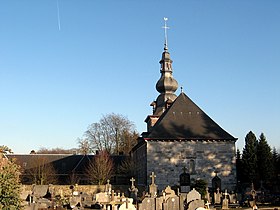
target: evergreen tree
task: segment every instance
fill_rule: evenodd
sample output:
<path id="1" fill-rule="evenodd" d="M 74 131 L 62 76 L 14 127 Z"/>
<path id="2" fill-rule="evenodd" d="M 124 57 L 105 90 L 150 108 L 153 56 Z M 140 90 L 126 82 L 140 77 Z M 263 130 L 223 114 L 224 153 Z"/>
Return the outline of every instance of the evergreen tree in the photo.
<path id="1" fill-rule="evenodd" d="M 238 149 L 237 148 L 236 157 L 236 164 L 237 176 L 237 180 L 238 182 L 242 182 L 243 178 L 243 173 L 242 175 L 243 168 L 241 156 L 240 150 Z"/>
<path id="2" fill-rule="evenodd" d="M 280 190 L 280 181 L 278 175 L 280 171 L 279 158 L 279 154 L 278 154 L 276 149 L 274 146 L 272 153 L 273 172 L 272 182 L 273 186 L 273 191 L 275 192 L 279 192 Z"/>
<path id="3" fill-rule="evenodd" d="M 251 131 L 246 135 L 245 140 L 245 146 L 243 150 L 242 158 L 243 172 L 243 182 L 253 183 L 256 184 L 257 176 L 257 140 L 255 134 Z"/>
<path id="4" fill-rule="evenodd" d="M 271 149 L 267 142 L 265 135 L 262 132 L 261 135 L 260 135 L 257 147 L 257 157 L 258 171 L 259 181 L 263 181 L 264 184 L 266 184 L 272 179 L 273 175 L 273 162 Z"/>
<path id="5" fill-rule="evenodd" d="M 278 155 L 277 151 L 275 147 L 273 147 L 272 152 L 272 157 L 273 173 L 273 179 L 276 179 L 278 174 L 278 169 L 277 165 L 278 161 Z"/>
<path id="6" fill-rule="evenodd" d="M 17 210 L 21 209 L 20 191 L 19 174 L 19 166 L 13 162 L 9 160 L 4 156 L 3 152 L 0 152 L 0 209 L 3 210 Z"/>

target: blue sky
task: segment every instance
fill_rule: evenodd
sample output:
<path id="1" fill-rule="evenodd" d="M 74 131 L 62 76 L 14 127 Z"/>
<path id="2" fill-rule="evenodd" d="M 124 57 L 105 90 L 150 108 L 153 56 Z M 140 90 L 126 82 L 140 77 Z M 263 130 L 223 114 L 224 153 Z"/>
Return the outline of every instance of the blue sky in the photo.
<path id="1" fill-rule="evenodd" d="M 280 0 L 212 0 L 179 0 L 173 1 L 159 0 L 21 0 L 0 0 L 0 94 L 1 100 L 0 123 L 0 145 L 7 145 L 16 153 L 29 153 L 32 149 L 61 147 L 66 149 L 77 147 L 77 138 L 82 136 L 89 124 L 99 121 L 102 115 L 114 112 L 125 116 L 136 124 L 139 134 L 147 129 L 143 119 L 153 111 L 149 105 L 158 95 L 155 85 L 160 76 L 159 65 L 164 42 L 163 17 L 169 17 L 168 43 L 173 65 L 174 76 L 187 95 L 218 124 L 238 139 L 236 146 L 242 150 L 245 136 L 251 129 L 258 137 L 262 131 L 272 147 L 280 148 L 280 37 Z M 58 14 L 57 1 L 59 6 Z"/>

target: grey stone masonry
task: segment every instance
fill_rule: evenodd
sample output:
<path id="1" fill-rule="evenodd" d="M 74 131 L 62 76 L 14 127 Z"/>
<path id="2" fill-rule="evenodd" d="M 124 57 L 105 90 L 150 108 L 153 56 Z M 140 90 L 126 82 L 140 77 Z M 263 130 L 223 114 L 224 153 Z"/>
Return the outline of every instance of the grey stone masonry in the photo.
<path id="1" fill-rule="evenodd" d="M 157 180 L 158 190 L 163 190 L 166 185 L 174 186 L 175 185 L 179 185 L 179 177 L 183 167 L 187 167 L 187 173 L 191 169 L 191 178 L 199 178 L 205 180 L 211 188 L 211 180 L 215 175 L 215 171 L 218 171 L 220 177 L 222 182 L 222 189 L 233 190 L 236 184 L 235 150 L 235 141 L 217 141 L 213 140 L 211 141 L 199 140 L 197 141 L 147 141 L 147 164 L 147 178 L 153 171 L 157 176 Z"/>

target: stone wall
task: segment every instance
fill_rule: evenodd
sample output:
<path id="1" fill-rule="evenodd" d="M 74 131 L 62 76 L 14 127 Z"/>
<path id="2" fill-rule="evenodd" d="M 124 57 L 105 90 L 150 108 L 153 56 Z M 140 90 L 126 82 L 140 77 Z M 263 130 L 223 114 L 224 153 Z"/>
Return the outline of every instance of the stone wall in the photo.
<path id="1" fill-rule="evenodd" d="M 156 183 L 161 191 L 168 185 L 172 186 L 179 185 L 179 176 L 183 171 L 184 165 L 187 169 L 187 172 L 191 174 L 191 178 L 195 179 L 199 178 L 207 181 L 209 187 L 211 187 L 211 183 L 212 179 L 215 175 L 216 170 L 222 182 L 222 189 L 234 190 L 236 183 L 235 149 L 235 141 L 147 141 L 147 178 L 154 171 L 156 175 Z M 150 181 L 148 178 L 148 184 Z"/>
<path id="2" fill-rule="evenodd" d="M 106 190 L 105 189 L 105 185 L 78 185 L 73 189 L 76 191 L 82 192 L 86 192 L 88 194 L 94 194 L 98 192 Z M 70 188 L 71 185 L 49 185 L 50 187 L 56 195 L 58 195 L 62 193 L 64 196 L 69 195 L 71 195 L 72 190 Z M 22 185 L 22 191 L 29 192 L 31 192 L 33 185 Z"/>
<path id="3" fill-rule="evenodd" d="M 132 154 L 133 160 L 135 164 L 136 168 L 136 181 L 137 185 L 142 186 L 146 186 L 147 180 L 147 175 L 146 177 L 147 171 L 147 145 L 148 144 L 144 143 L 136 149 Z"/>

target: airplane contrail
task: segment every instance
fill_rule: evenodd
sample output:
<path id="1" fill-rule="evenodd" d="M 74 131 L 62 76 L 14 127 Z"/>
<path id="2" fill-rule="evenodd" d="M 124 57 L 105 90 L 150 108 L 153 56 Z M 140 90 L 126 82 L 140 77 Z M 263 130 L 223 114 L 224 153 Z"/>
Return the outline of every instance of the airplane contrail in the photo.
<path id="1" fill-rule="evenodd" d="M 59 32 L 61 28 L 60 19 L 60 15 L 59 4 L 58 0 L 57 1 L 57 16 L 58 22 L 58 26 Z"/>

